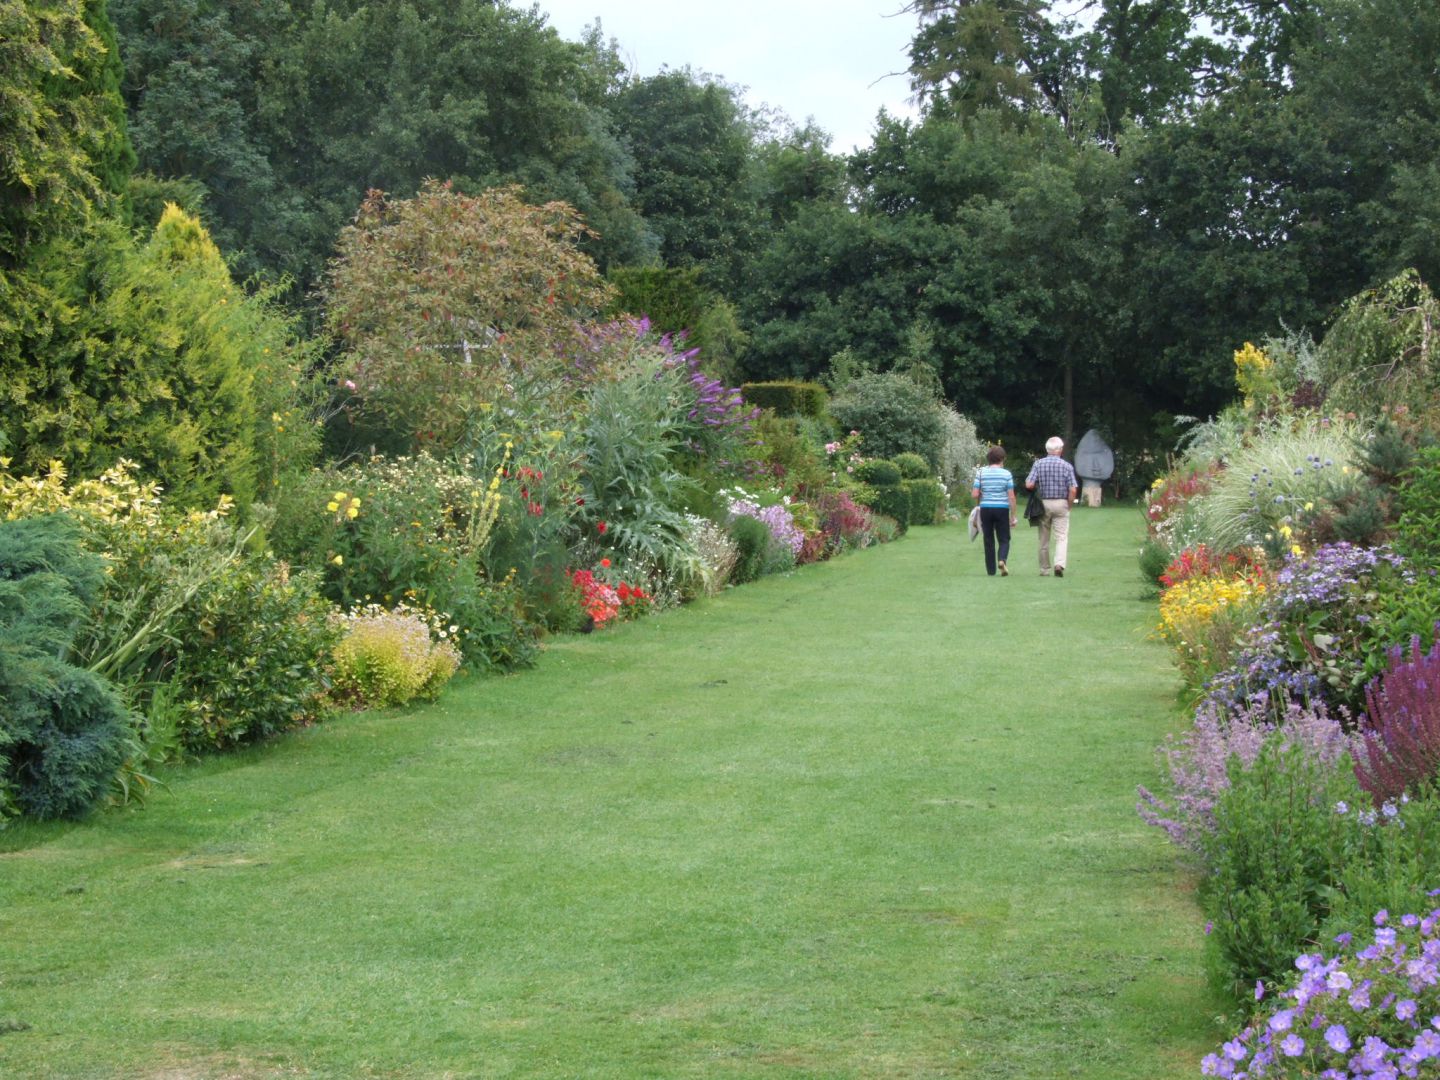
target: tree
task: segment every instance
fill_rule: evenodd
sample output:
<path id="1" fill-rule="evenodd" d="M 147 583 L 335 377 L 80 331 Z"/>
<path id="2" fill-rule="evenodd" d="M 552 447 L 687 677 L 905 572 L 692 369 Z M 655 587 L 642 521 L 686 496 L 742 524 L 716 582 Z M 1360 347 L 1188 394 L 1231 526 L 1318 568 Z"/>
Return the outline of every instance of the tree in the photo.
<path id="1" fill-rule="evenodd" d="M 608 276 L 608 282 L 617 289 L 609 310 L 611 316 L 625 314 L 647 318 L 652 328 L 663 334 L 684 335 L 685 349 L 698 349 L 706 370 L 717 377 L 729 378 L 733 374 L 745 345 L 745 336 L 739 329 L 733 308 L 712 289 L 702 283 L 700 268 L 639 267 L 613 269 Z"/>
<path id="2" fill-rule="evenodd" d="M 659 256 L 666 265 L 680 267 L 707 266 L 713 283 L 723 286 L 729 283 L 726 262 L 748 247 L 753 226 L 751 208 L 742 197 L 754 136 L 735 88 L 687 70 L 667 71 L 628 83 L 616 96 L 612 104 L 619 128 L 635 160 L 635 205 L 660 238 Z"/>
<path id="3" fill-rule="evenodd" d="M 413 0 L 383 4 L 322 0 L 314 4 L 197 5 L 187 0 L 112 0 L 128 56 L 127 93 L 144 167 L 165 180 L 191 175 L 207 187 L 206 204 L 223 247 L 238 254 L 241 277 L 260 269 L 294 278 L 296 300 L 305 298 L 320 280 L 338 234 L 370 188 L 411 196 L 428 176 L 446 179 L 471 192 L 501 183 L 520 183 L 534 201 L 563 200 L 578 208 L 594 228 L 584 242 L 601 264 L 642 262 L 654 254 L 655 241 L 630 203 L 631 163 L 604 105 L 615 81 L 615 58 L 595 36 L 583 43 L 563 42 L 538 11 L 479 0 Z"/>
<path id="4" fill-rule="evenodd" d="M 344 230 L 324 289 L 326 324 L 347 352 L 340 363 L 359 393 L 362 412 L 404 449 L 427 443 L 454 447 L 479 409 L 503 407 L 528 380 L 548 385 L 561 374 L 576 343 L 577 322 L 591 318 L 608 303 L 609 291 L 593 262 L 578 249 L 586 230 L 573 209 L 559 202 L 536 207 L 523 201 L 517 188 L 496 188 L 474 197 L 460 194 L 449 185 L 428 180 L 413 199 L 392 199 L 374 190 L 363 203 L 353 225 Z"/>

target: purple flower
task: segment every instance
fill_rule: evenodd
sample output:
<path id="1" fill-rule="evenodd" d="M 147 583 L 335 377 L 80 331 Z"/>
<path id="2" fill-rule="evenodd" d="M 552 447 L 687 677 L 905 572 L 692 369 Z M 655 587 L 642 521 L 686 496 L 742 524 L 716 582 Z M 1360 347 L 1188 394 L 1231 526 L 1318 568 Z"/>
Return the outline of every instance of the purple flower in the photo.
<path id="1" fill-rule="evenodd" d="M 1398 1019 L 1408 1021 L 1414 1018 L 1417 1012 L 1418 1007 L 1416 1002 L 1412 999 L 1402 999 L 1396 1003 L 1394 1012 Z"/>
<path id="2" fill-rule="evenodd" d="M 1295 1013 L 1295 1009 L 1283 1009 L 1272 1016 L 1267 1025 L 1272 1032 L 1277 1032 L 1289 1030 L 1292 1024 Z"/>
<path id="3" fill-rule="evenodd" d="M 1440 1034 L 1426 1029 L 1416 1039 L 1412 1051 L 1417 1057 L 1423 1060 L 1440 1056 Z"/>
<path id="4" fill-rule="evenodd" d="M 1326 1029 L 1325 1036 L 1326 1043 L 1337 1053 L 1343 1053 L 1349 1050 L 1352 1045 L 1346 1028 L 1340 1024 L 1335 1024 Z"/>
<path id="5" fill-rule="evenodd" d="M 1355 1011 L 1363 1011 L 1371 1007 L 1370 991 L 1371 981 L 1367 979 L 1349 995 L 1348 1002 Z"/>
<path id="6" fill-rule="evenodd" d="M 1298 1035 L 1291 1032 L 1280 1044 L 1281 1051 L 1287 1056 L 1292 1057 L 1296 1057 L 1303 1053 L 1305 1049 L 1305 1040 Z"/>

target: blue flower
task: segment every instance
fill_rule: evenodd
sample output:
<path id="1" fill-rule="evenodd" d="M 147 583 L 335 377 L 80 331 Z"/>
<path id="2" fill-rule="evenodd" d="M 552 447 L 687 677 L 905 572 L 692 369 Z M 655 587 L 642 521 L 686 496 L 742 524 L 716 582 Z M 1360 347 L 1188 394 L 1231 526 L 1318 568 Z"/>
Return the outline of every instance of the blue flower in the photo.
<path id="1" fill-rule="evenodd" d="M 1351 1043 L 1348 1033 L 1344 1025 L 1334 1024 L 1327 1028 L 1325 1035 L 1325 1040 L 1332 1050 L 1338 1053 L 1343 1053 L 1350 1049 Z"/>

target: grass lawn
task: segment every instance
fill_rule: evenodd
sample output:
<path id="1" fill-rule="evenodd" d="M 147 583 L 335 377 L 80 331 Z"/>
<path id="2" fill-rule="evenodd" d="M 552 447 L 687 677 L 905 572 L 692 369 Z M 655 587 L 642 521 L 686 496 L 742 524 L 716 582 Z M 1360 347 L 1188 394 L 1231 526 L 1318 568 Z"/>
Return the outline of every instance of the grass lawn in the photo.
<path id="1" fill-rule="evenodd" d="M 1010 578 L 988 578 L 962 527 L 917 529 L 901 542 L 735 590 L 717 599 L 592 636 L 553 641 L 535 671 L 458 683 L 432 708 L 343 717 L 254 750 L 176 770 L 146 808 L 103 813 L 80 825 L 30 826 L 0 832 L 0 1075 L 17 1077 L 254 1078 L 282 1077 L 789 1078 L 1173 1078 L 1197 1076 L 1199 1057 L 1223 1037 L 1202 974 L 1200 921 L 1171 848 L 1134 814 L 1135 786 L 1155 778 L 1154 747 L 1176 722 L 1174 680 L 1134 566 L 1142 523 L 1133 509 L 1077 510 L 1066 579 L 1038 577 L 1033 529 L 1018 529 Z"/>

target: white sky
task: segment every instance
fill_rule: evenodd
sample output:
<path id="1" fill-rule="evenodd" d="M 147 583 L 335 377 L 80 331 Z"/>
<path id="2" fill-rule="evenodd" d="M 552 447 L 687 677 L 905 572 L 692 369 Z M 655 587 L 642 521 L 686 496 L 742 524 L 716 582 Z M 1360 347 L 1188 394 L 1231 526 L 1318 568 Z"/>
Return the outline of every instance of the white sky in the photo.
<path id="1" fill-rule="evenodd" d="M 842 154 L 871 142 L 875 119 L 882 105 L 894 116 L 915 117 L 906 76 L 888 74 L 906 69 L 908 45 L 916 27 L 915 16 L 899 13 L 903 0 L 683 0 L 664 4 L 649 0 L 536 0 L 536 4 L 563 39 L 578 40 L 587 26 L 599 20 L 605 39 L 615 39 L 631 69 L 642 77 L 657 73 L 662 66 L 677 70 L 687 66 L 745 88 L 750 106 L 768 105 L 781 110 L 799 125 L 811 117 L 832 136 L 831 149 Z"/>

